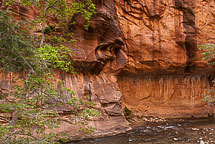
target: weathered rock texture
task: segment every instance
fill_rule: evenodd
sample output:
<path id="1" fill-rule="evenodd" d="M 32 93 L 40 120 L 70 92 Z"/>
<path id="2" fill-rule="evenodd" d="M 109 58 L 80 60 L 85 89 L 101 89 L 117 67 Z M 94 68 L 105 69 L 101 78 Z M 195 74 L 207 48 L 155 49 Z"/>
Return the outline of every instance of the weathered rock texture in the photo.
<path id="1" fill-rule="evenodd" d="M 202 101 L 201 101 L 206 94 L 208 88 L 210 87 L 208 77 L 207 75 L 198 75 L 188 76 L 175 75 L 171 76 L 164 76 L 148 77 L 134 76 L 126 77 L 124 76 L 119 78 L 119 84 L 124 95 L 122 100 L 124 105 L 131 109 L 136 113 L 141 114 L 145 116 L 152 116 L 171 117 L 169 118 L 178 117 L 204 116 L 208 113 L 204 109 Z"/>
<path id="2" fill-rule="evenodd" d="M 116 0 L 116 6 L 122 32 L 123 32 L 126 53 L 128 56 L 128 62 L 123 70 L 118 76 L 118 80 L 123 96 L 122 103 L 128 107 L 144 115 L 176 117 L 188 116 L 193 115 L 198 116 L 203 112 L 201 99 L 205 96 L 205 89 L 209 88 L 211 79 L 210 74 L 214 70 L 201 60 L 201 54 L 198 49 L 198 46 L 203 43 L 214 42 L 215 10 L 215 1 L 195 0 L 128 0 Z"/>
<path id="3" fill-rule="evenodd" d="M 71 47 L 73 53 L 76 60 L 74 64 L 78 73 L 76 76 L 63 73 L 58 73 L 58 78 L 66 80 L 66 85 L 74 89 L 78 97 L 89 95 L 92 101 L 96 101 L 98 109 L 102 112 L 101 117 L 91 123 L 97 128 L 97 133 L 106 133 L 121 132 L 125 130 L 129 127 L 123 113 L 122 105 L 128 107 L 134 113 L 138 113 L 143 115 L 173 117 L 181 117 L 200 116 L 203 111 L 204 105 L 201 101 L 206 91 L 211 85 L 213 68 L 201 60 L 201 54 L 198 49 L 199 44 L 204 43 L 213 42 L 215 38 L 215 2 L 211 0 L 135 0 L 94 0 L 97 8 L 97 12 L 93 17 L 89 30 L 83 30 L 83 19 L 78 15 L 73 18 L 77 21 L 76 25 L 71 26 L 71 31 L 75 34 L 77 41 L 77 47 Z M 33 8 L 20 8 L 18 14 L 21 18 L 26 17 L 34 18 L 37 15 Z M 7 83 L 7 78 L 2 78 L 0 88 L 5 90 Z M 60 130 L 71 131 L 72 126 L 66 125 Z"/>
<path id="4" fill-rule="evenodd" d="M 92 19 L 89 30 L 84 30 L 83 27 L 84 22 L 82 18 L 78 15 L 73 19 L 77 21 L 77 24 L 71 27 L 71 31 L 74 33 L 77 40 L 77 47 L 72 47 L 72 51 L 74 55 L 76 61 L 74 62 L 75 68 L 78 73 L 75 77 L 67 74 L 63 74 L 66 81 L 67 85 L 74 89 L 79 97 L 89 95 L 92 101 L 96 102 L 98 107 L 102 114 L 99 119 L 94 121 L 92 125 L 94 125 L 97 129 L 97 133 L 113 133 L 122 132 L 129 128 L 128 123 L 125 119 L 123 111 L 121 106 L 121 102 L 122 94 L 119 88 L 117 81 L 117 76 L 119 72 L 123 69 L 126 64 L 128 59 L 123 46 L 124 44 L 122 37 L 123 37 L 118 19 L 116 12 L 115 5 L 114 1 L 110 0 L 95 0 L 97 12 Z"/>
<path id="5" fill-rule="evenodd" d="M 95 3 L 97 8 L 97 12 L 93 18 L 88 31 L 83 28 L 84 20 L 80 15 L 75 15 L 74 20 L 78 23 L 69 27 L 74 34 L 77 40 L 76 47 L 71 46 L 73 57 L 76 61 L 73 63 L 78 74 L 74 75 L 60 72 L 56 72 L 56 79 L 61 79 L 66 81 L 65 85 L 75 91 L 77 97 L 89 96 L 91 101 L 95 102 L 97 105 L 97 109 L 101 112 L 101 116 L 90 123 L 90 125 L 96 128 L 95 135 L 104 135 L 122 132 L 130 129 L 129 125 L 124 115 L 121 105 L 122 94 L 118 86 L 117 79 L 117 75 L 127 62 L 127 56 L 123 48 L 124 43 L 122 37 L 122 33 L 120 29 L 120 25 L 116 14 L 115 3 L 111 0 L 102 1 L 100 0 L 96 0 Z M 20 7 L 18 4 L 12 7 L 8 7 L 16 12 L 14 15 L 17 19 L 34 18 L 39 14 L 35 9 L 27 7 Z M 77 134 L 75 126 L 65 122 L 57 132 L 65 132 L 73 134 Z M 10 87 L 9 76 L 2 74 L 0 80 L 1 91 L 7 91 Z M 62 108 L 61 110 L 67 112 L 68 108 Z M 16 79 L 13 79 L 11 83 L 16 83 Z"/>

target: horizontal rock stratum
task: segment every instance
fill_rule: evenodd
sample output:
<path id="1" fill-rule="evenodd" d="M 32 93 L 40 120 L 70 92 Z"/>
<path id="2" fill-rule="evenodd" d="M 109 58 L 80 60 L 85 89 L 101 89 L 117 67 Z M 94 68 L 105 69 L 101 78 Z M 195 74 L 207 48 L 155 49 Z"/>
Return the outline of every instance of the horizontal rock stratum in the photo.
<path id="1" fill-rule="evenodd" d="M 205 111 L 205 104 L 201 101 L 205 96 L 207 89 L 214 85 L 210 82 L 213 78 L 213 67 L 208 65 L 206 61 L 202 61 L 202 56 L 198 48 L 200 44 L 213 43 L 215 39 L 215 1 L 209 0 L 94 0 L 97 10 L 96 14 L 92 18 L 89 30 L 84 30 L 82 26 L 84 22 L 82 18 L 78 16 L 74 17 L 78 24 L 71 26 L 71 32 L 74 33 L 77 40 L 77 47 L 71 47 L 75 60 L 74 64 L 78 74 L 74 76 L 69 74 L 58 72 L 58 78 L 66 80 L 66 85 L 74 90 L 79 97 L 89 95 L 93 101 L 97 103 L 97 107 L 102 113 L 101 117 L 90 123 L 97 128 L 96 134 L 108 134 L 122 132 L 129 128 L 128 122 L 126 121 L 123 110 L 125 106 L 131 110 L 133 114 L 137 113 L 143 116 L 166 117 L 170 118 L 181 117 L 199 117 L 206 114 L 210 111 Z M 26 18 L 33 18 L 37 13 L 31 8 L 17 7 L 17 17 Z M 0 87 L 2 91 L 7 89 L 8 78 L 1 75 Z M 60 130 L 65 131 L 71 131 L 71 127 L 66 125 Z"/>

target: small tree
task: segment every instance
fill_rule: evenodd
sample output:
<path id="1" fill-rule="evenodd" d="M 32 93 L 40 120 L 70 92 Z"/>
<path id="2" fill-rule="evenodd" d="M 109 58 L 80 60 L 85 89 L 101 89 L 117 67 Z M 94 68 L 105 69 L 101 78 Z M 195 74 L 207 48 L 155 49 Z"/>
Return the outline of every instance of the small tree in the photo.
<path id="1" fill-rule="evenodd" d="M 74 21 L 72 21 L 73 16 L 76 14 L 80 14 L 86 21 L 84 28 L 87 29 L 90 23 L 90 19 L 91 17 L 95 12 L 95 6 L 92 2 L 91 0 L 79 0 L 75 1 L 67 0 L 20 0 L 22 5 L 27 6 L 34 6 L 38 8 L 41 13 L 36 21 L 37 23 L 41 23 L 41 28 L 42 36 L 40 44 L 40 47 L 42 47 L 45 41 L 45 34 L 49 33 L 53 31 L 55 26 L 49 25 L 51 26 L 47 26 L 50 17 L 53 17 L 57 19 L 59 23 L 58 24 L 59 27 L 64 27 L 60 30 L 64 31 L 61 33 L 66 35 L 64 36 L 71 36 L 71 34 L 69 31 L 69 27 L 68 23 L 73 24 L 74 24 Z M 13 3 L 13 0 L 8 0 L 7 4 L 9 4 Z"/>
<path id="2" fill-rule="evenodd" d="M 57 89 L 55 85 L 57 83 L 53 76 L 52 70 L 55 69 L 70 73 L 74 73 L 71 63 L 71 58 L 67 55 L 72 51 L 64 44 L 73 42 L 74 40 L 68 29 L 68 22 L 73 23 L 71 20 L 74 14 L 81 14 L 86 20 L 85 28 L 88 28 L 90 18 L 94 12 L 95 8 L 91 0 L 87 0 L 84 2 L 70 2 L 66 0 L 21 0 L 21 4 L 27 6 L 37 6 L 42 13 L 36 21 L 42 25 L 41 30 L 41 39 L 29 35 L 27 27 L 23 28 L 23 24 L 21 25 L 12 18 L 7 13 L 0 11 L 0 34 L 2 38 L 0 42 L 1 49 L 0 54 L 0 66 L 4 72 L 20 72 L 24 71 L 29 72 L 23 79 L 21 84 L 11 88 L 7 94 L 0 94 L 0 135 L 1 143 L 50 143 L 56 143 L 59 135 L 52 133 L 46 133 L 46 128 L 55 128 L 60 124 L 61 120 L 58 111 L 59 106 L 66 106 L 70 107 L 71 113 L 75 114 L 75 118 L 82 122 L 84 124 L 89 120 L 89 116 L 97 116 L 100 114 L 93 109 L 94 104 L 81 98 L 74 97 L 74 92 L 68 88 L 64 87 L 64 82 L 59 80 Z M 47 25 L 48 18 L 52 16 L 56 17 L 60 21 L 56 26 L 65 26 L 64 35 L 54 35 L 55 27 L 51 25 Z M 11 0 L 5 1 L 5 5 L 9 5 L 15 3 Z M 49 40 L 44 38 L 49 34 Z M 39 47 L 37 47 L 38 44 L 36 40 L 40 41 Z M 73 118 L 70 123 L 74 122 Z"/>
<path id="3" fill-rule="evenodd" d="M 31 66 L 27 61 L 28 57 L 32 57 L 34 49 L 34 45 L 37 40 L 33 36 L 29 35 L 27 28 L 28 24 L 23 22 L 17 22 L 12 18 L 8 15 L 8 11 L 0 11 L 0 38 L 1 36 L 0 43 L 0 69 L 5 71 L 3 72 L 11 72 L 9 71 L 16 72 L 23 72 L 26 68 L 30 68 Z M 21 27 L 26 24 L 26 28 Z"/>

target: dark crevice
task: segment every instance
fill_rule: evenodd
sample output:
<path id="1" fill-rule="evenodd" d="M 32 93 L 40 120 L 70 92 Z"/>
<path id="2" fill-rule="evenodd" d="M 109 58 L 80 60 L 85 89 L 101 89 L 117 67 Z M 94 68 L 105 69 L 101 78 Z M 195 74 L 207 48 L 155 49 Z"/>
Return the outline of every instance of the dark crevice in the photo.
<path id="1" fill-rule="evenodd" d="M 194 64 L 196 56 L 197 46 L 197 39 L 196 41 L 197 35 L 197 30 L 195 24 L 196 26 L 195 20 L 195 16 L 194 12 L 193 7 L 195 3 L 195 1 L 189 1 L 179 0 L 175 0 L 175 5 L 176 9 L 181 10 L 183 13 L 183 22 L 184 32 L 186 36 L 185 37 L 185 47 L 187 58 L 186 66 L 184 70 L 185 73 L 192 73 L 195 68 Z M 185 8 L 184 5 L 185 3 L 188 7 Z"/>
<path id="2" fill-rule="evenodd" d="M 111 105 L 115 105 L 119 103 L 116 102 L 110 102 L 106 103 L 101 103 L 102 107 L 107 107 Z M 120 106 L 121 108 L 121 105 Z"/>
<path id="3" fill-rule="evenodd" d="M 73 67 L 74 65 L 75 72 L 84 74 L 85 75 L 93 74 L 95 75 L 99 75 L 102 70 L 103 70 L 104 64 L 98 61 L 97 62 L 95 61 L 91 62 L 81 61 L 76 60 L 78 61 L 73 62 Z"/>

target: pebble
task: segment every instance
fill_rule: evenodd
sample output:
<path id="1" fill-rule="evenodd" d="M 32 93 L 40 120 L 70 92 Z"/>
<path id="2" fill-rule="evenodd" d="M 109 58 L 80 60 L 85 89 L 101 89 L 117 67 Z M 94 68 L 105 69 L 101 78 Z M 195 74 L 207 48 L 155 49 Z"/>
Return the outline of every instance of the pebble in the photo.
<path id="1" fill-rule="evenodd" d="M 192 128 L 192 130 L 196 131 L 200 130 L 197 128 Z"/>
<path id="2" fill-rule="evenodd" d="M 178 141 L 178 139 L 177 138 L 173 138 L 174 141 Z"/>
<path id="3" fill-rule="evenodd" d="M 132 142 L 133 140 L 129 138 L 129 140 L 127 141 Z"/>

